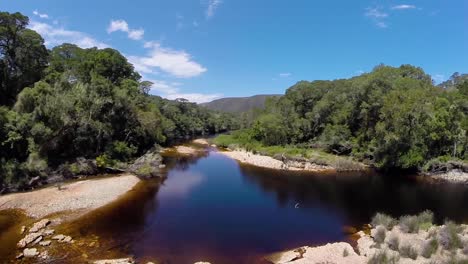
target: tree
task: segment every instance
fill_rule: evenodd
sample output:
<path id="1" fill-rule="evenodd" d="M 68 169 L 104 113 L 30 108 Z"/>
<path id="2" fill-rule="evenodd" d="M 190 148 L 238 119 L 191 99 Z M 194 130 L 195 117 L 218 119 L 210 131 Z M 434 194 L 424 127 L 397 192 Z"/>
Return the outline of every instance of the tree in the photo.
<path id="1" fill-rule="evenodd" d="M 44 45 L 44 41 L 42 37 L 34 31 L 26 28 L 29 22 L 27 17 L 19 13 L 11 14 L 7 12 L 0 12 L 0 101 L 0 105 L 4 105 L 11 106 L 15 101 L 17 94 L 24 88 L 33 84 L 41 78 L 43 71 L 47 65 L 48 52 Z"/>

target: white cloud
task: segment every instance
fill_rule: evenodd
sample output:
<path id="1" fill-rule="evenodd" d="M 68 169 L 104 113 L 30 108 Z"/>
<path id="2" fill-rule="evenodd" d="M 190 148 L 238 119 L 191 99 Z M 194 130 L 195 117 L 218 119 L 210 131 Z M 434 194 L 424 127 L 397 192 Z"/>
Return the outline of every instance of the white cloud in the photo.
<path id="1" fill-rule="evenodd" d="M 158 80 L 150 80 L 153 84 L 150 93 L 153 94 L 159 95 L 165 98 L 172 100 L 180 98 L 183 98 L 196 103 L 202 103 L 211 101 L 220 98 L 224 95 L 220 94 L 214 94 L 192 93 L 185 93 L 180 90 L 181 83 L 175 82 L 167 83 L 169 82 Z"/>
<path id="2" fill-rule="evenodd" d="M 33 14 L 39 17 L 44 19 L 48 19 L 49 18 L 48 14 L 37 12 L 39 11 L 35 10 L 34 9 Z"/>
<path id="3" fill-rule="evenodd" d="M 220 0 L 208 0 L 208 6 L 206 12 L 206 18 L 208 19 L 214 16 L 216 9 L 221 5 L 222 1 Z"/>
<path id="4" fill-rule="evenodd" d="M 110 46 L 97 40 L 93 38 L 87 34 L 79 31 L 74 31 L 65 29 L 58 25 L 52 25 L 45 23 L 39 22 L 32 20 L 29 25 L 29 28 L 36 31 L 44 38 L 46 46 L 51 47 L 65 43 L 71 43 L 76 45 L 82 48 L 90 48 L 92 47 L 105 48 Z"/>
<path id="5" fill-rule="evenodd" d="M 154 71 L 158 69 L 169 74 L 179 78 L 188 78 L 197 76 L 207 71 L 207 69 L 198 63 L 192 60 L 192 56 L 184 51 L 179 51 L 169 48 L 163 47 L 157 42 L 146 42 L 143 47 L 150 49 L 150 50 L 147 56 L 129 56 L 128 58 L 130 62 L 134 64 L 136 69 L 144 73 L 154 73 Z"/>
<path id="6" fill-rule="evenodd" d="M 279 77 L 286 78 L 291 76 L 293 74 L 289 73 L 281 73 L 280 72 Z"/>
<path id="7" fill-rule="evenodd" d="M 417 7 L 414 5 L 403 4 L 401 5 L 397 5 L 392 7 L 391 9 L 396 10 L 403 10 L 410 9 L 414 9 Z"/>
<path id="8" fill-rule="evenodd" d="M 365 16 L 369 18 L 374 22 L 377 27 L 382 28 L 387 28 L 388 26 L 385 20 L 389 15 L 389 14 L 381 10 L 380 8 L 376 7 L 373 8 L 369 7 L 370 8 L 366 8 Z"/>
<path id="9" fill-rule="evenodd" d="M 141 29 L 130 29 L 127 22 L 124 20 L 111 20 L 111 21 L 107 29 L 108 34 L 118 31 L 126 32 L 129 38 L 134 40 L 138 40 L 142 39 L 144 34 L 144 30 L 140 28 Z"/>

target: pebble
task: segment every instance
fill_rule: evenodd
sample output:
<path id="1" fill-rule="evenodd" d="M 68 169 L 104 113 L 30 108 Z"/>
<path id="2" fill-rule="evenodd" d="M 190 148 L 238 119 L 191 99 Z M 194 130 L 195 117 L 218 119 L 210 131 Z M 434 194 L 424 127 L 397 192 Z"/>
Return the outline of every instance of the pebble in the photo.
<path id="1" fill-rule="evenodd" d="M 50 240 L 45 240 L 47 241 L 43 241 L 39 242 L 39 245 L 44 246 L 48 246 L 52 243 L 51 242 Z"/>
<path id="2" fill-rule="evenodd" d="M 26 230 L 26 226 L 22 226 L 21 229 L 21 234 L 24 234 Z"/>
<path id="3" fill-rule="evenodd" d="M 32 233 L 38 232 L 40 230 L 46 227 L 51 221 L 48 219 L 44 219 L 37 222 L 30 228 L 29 232 Z"/>
<path id="4" fill-rule="evenodd" d="M 60 234 L 59 235 L 53 236 L 52 239 L 55 240 L 59 240 L 60 241 L 64 239 L 66 237 L 64 235 Z"/>
<path id="5" fill-rule="evenodd" d="M 55 231 L 51 229 L 47 229 L 43 231 L 43 233 L 46 237 L 47 236 L 54 234 Z"/>
<path id="6" fill-rule="evenodd" d="M 24 257 L 29 258 L 34 257 L 39 254 L 36 248 L 27 248 L 23 250 Z"/>
<path id="7" fill-rule="evenodd" d="M 49 258 L 48 251 L 44 251 L 39 254 L 39 258 L 44 259 L 48 259 Z"/>
<path id="8" fill-rule="evenodd" d="M 42 235 L 40 236 L 38 238 L 37 237 L 35 241 L 34 239 L 34 243 L 33 241 L 32 245 L 35 245 L 42 241 L 43 237 Z"/>

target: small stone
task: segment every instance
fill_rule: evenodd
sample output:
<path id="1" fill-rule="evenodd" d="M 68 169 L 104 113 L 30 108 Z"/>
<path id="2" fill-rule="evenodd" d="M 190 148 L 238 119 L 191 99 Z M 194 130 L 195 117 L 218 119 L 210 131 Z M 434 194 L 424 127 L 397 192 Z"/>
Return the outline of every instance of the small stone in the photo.
<path id="1" fill-rule="evenodd" d="M 39 258 L 44 259 L 48 259 L 49 258 L 48 251 L 44 251 L 39 254 Z"/>
<path id="2" fill-rule="evenodd" d="M 47 229 L 43 231 L 43 235 L 48 236 L 54 234 L 55 231 L 51 229 Z"/>
<path id="3" fill-rule="evenodd" d="M 57 240 L 61 241 L 66 237 L 64 235 L 60 234 L 52 237 L 53 240 Z"/>
<path id="4" fill-rule="evenodd" d="M 51 221 L 48 219 L 43 219 L 38 222 L 37 221 L 29 231 L 30 233 L 34 233 L 39 231 L 40 230 L 44 228 L 49 224 L 50 224 Z"/>
<path id="5" fill-rule="evenodd" d="M 39 245 L 44 246 L 48 246 L 52 243 L 51 242 L 50 240 L 45 240 L 47 241 L 43 241 L 39 242 Z"/>
<path id="6" fill-rule="evenodd" d="M 17 255 L 16 258 L 17 259 L 21 259 L 25 256 L 23 255 L 25 254 L 21 253 Z"/>
<path id="7" fill-rule="evenodd" d="M 24 233 L 26 230 L 26 226 L 22 226 L 21 229 L 21 234 L 25 234 Z"/>
<path id="8" fill-rule="evenodd" d="M 39 236 L 38 239 L 37 237 L 35 241 L 34 239 L 34 243 L 33 241 L 32 245 L 35 245 L 42 241 L 43 237 L 44 236 Z"/>
<path id="9" fill-rule="evenodd" d="M 37 256 L 39 254 L 36 248 L 28 248 L 24 249 L 23 253 L 25 258 L 31 258 Z"/>
<path id="10" fill-rule="evenodd" d="M 99 260 L 92 262 L 95 264 L 132 264 L 136 262 L 133 259 L 129 258 L 123 258 L 121 259 L 115 259 Z"/>
<path id="11" fill-rule="evenodd" d="M 167 166 L 164 164 L 160 164 L 159 167 L 161 169 L 163 169 Z"/>
<path id="12" fill-rule="evenodd" d="M 42 233 L 38 233 L 40 232 L 36 233 L 30 233 L 28 234 L 22 239 L 17 243 L 17 247 L 20 248 L 24 248 L 29 244 L 36 240 L 38 237 L 42 236 Z"/>
<path id="13" fill-rule="evenodd" d="M 90 247 L 94 247 L 96 243 L 95 242 L 91 242 L 91 244 L 90 242 L 88 246 Z"/>
<path id="14" fill-rule="evenodd" d="M 64 243 L 71 243 L 72 242 L 72 238 L 69 236 L 67 236 L 63 238 L 64 239 L 59 241 L 59 242 Z"/>

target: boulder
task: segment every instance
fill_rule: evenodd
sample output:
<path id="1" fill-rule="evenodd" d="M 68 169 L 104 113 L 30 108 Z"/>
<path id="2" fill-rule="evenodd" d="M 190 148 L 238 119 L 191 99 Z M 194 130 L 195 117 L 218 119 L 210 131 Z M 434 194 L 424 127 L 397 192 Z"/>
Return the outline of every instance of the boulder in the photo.
<path id="1" fill-rule="evenodd" d="M 32 233 L 38 232 L 40 230 L 44 228 L 49 224 L 52 222 L 48 219 L 43 219 L 38 222 L 34 223 L 32 227 L 30 228 L 29 232 Z"/>
<path id="2" fill-rule="evenodd" d="M 29 244 L 33 242 L 37 239 L 42 236 L 42 234 L 41 232 L 38 232 L 34 233 L 30 233 L 28 234 L 22 239 L 17 243 L 17 247 L 20 248 L 24 248 Z"/>
<path id="3" fill-rule="evenodd" d="M 92 262 L 95 264 L 133 264 L 136 262 L 133 259 L 129 258 L 122 258 L 120 259 L 113 259 L 99 260 Z"/>
<path id="4" fill-rule="evenodd" d="M 139 158 L 132 164 L 128 167 L 128 171 L 138 176 L 147 178 L 158 177 L 162 176 L 160 165 L 162 165 L 162 157 L 156 149 L 148 152 Z"/>
<path id="5" fill-rule="evenodd" d="M 23 253 L 24 257 L 29 258 L 31 258 L 37 256 L 39 253 L 36 248 L 27 248 L 25 249 L 24 249 Z"/>

